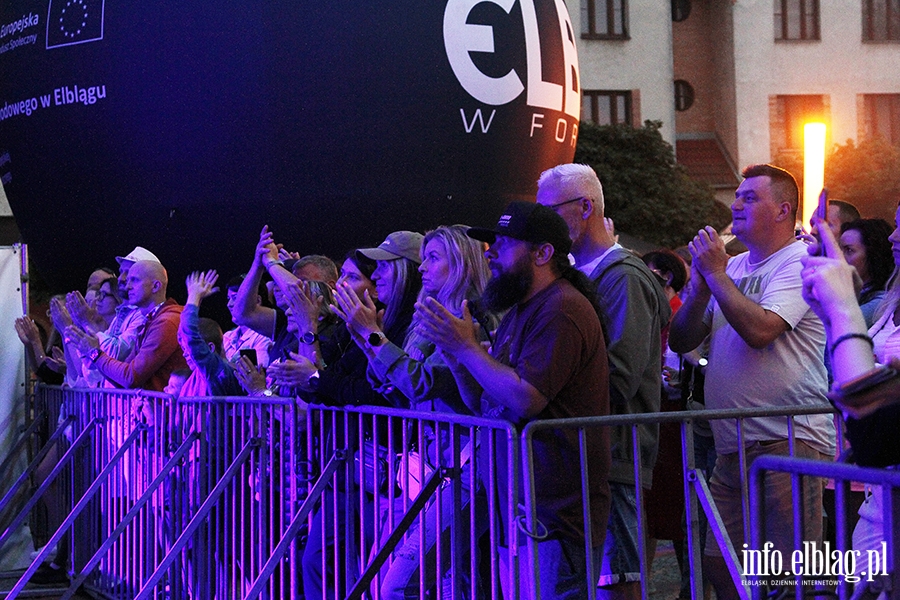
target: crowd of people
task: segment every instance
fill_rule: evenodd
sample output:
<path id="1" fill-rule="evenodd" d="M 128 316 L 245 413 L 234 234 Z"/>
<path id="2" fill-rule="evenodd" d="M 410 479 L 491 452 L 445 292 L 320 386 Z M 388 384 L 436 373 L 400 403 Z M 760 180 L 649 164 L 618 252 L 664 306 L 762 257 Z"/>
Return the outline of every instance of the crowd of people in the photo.
<path id="1" fill-rule="evenodd" d="M 48 346 L 28 316 L 15 322 L 36 376 L 43 382 L 74 387 L 138 388 L 184 396 L 290 396 L 307 403 L 334 406 L 372 405 L 502 419 L 520 426 L 534 420 L 654 413 L 672 409 L 822 406 L 823 414 L 793 418 L 792 434 L 784 417 L 747 419 L 739 437 L 732 422 L 714 421 L 697 438 L 697 457 L 734 548 L 743 544 L 741 442 L 749 463 L 757 456 L 782 453 L 828 461 L 835 453 L 835 424 L 828 399 L 841 410 L 859 463 L 883 466 L 900 462 L 891 447 L 871 447 L 866 440 L 886 434 L 884 414 L 894 415 L 895 371 L 875 365 L 871 350 L 881 365 L 900 357 L 900 282 L 893 263 L 900 264 L 900 233 L 879 219 L 861 219 L 851 204 L 832 202 L 827 220 L 813 223 L 813 241 L 796 236 L 799 191 L 791 173 L 770 165 L 748 166 L 732 205 L 732 233 L 748 250 L 729 257 L 722 235 L 711 227 L 704 227 L 680 254 L 664 249 L 641 258 L 619 244 L 605 211 L 602 184 L 590 166 L 564 163 L 540 175 L 535 202 L 510 202 L 493 229 L 445 225 L 425 233 L 397 230 L 376 247 L 350 250 L 339 264 L 322 255 L 301 256 L 282 247 L 269 227 L 263 227 L 248 270 L 225 285 L 233 328 L 225 332 L 218 322 L 200 316 L 203 300 L 218 292 L 219 274 L 212 270 L 189 275 L 184 306 L 168 296 L 167 271 L 152 252 L 142 247 L 116 259 L 119 273 L 100 268 L 90 275 L 86 289 L 51 299 L 50 315 L 61 344 Z M 569 467 L 581 460 L 578 432 L 536 435 L 534 445 L 537 514 L 548 535 L 537 544 L 540 560 L 522 564 L 521 582 L 532 581 L 538 567 L 543 598 L 584 598 L 593 579 L 602 598 L 640 598 L 642 561 L 636 486 L 648 494 L 647 517 L 653 537 L 676 539 L 682 527 L 683 506 L 666 499 L 681 496 L 678 432 L 653 424 L 588 429 L 586 435 L 590 514 L 583 514 L 581 474 Z M 464 575 L 442 570 L 419 575 L 419 543 L 432 548 L 449 522 L 406 537 L 380 581 L 382 598 L 418 597 L 421 575 L 429 588 L 438 577 L 462 577 L 458 589 L 477 589 Z M 322 506 L 312 518 L 301 567 L 305 598 L 336 597 L 332 569 L 334 515 Z M 793 547 L 793 508 L 790 476 L 770 473 L 766 488 L 766 539 L 788 554 Z M 823 481 L 803 478 L 803 540 L 823 540 Z M 737 596 L 718 544 L 706 544 L 704 568 L 720 599 Z M 418 449 L 431 464 L 448 463 L 446 431 L 432 426 Z M 870 544 L 878 527 L 878 499 L 865 499 L 859 545 Z M 62 543 L 55 559 L 38 570 L 38 579 L 63 581 L 67 557 Z M 460 439 L 462 481 L 469 485 L 476 439 Z M 507 503 L 466 488 L 476 514 L 488 515 L 487 502 Z M 431 506 L 449 519 L 452 499 L 445 488 Z M 500 562 L 508 563 L 525 540 L 507 540 Z M 479 461 L 475 467 L 506 476 L 504 467 Z M 475 519 L 471 536 L 484 534 L 488 523 Z M 586 531 L 593 543 L 588 557 Z"/>

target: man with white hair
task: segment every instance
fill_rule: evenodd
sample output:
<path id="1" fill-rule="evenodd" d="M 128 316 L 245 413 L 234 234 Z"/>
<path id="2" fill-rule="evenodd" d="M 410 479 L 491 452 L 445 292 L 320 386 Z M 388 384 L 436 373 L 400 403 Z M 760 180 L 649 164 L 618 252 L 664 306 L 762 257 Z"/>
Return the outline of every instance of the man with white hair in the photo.
<path id="1" fill-rule="evenodd" d="M 661 329 L 669 323 L 671 311 L 662 287 L 643 262 L 616 242 L 606 227 L 602 186 L 594 170 L 587 165 L 563 164 L 543 172 L 538 181 L 537 202 L 551 209 L 562 217 L 568 226 L 576 268 L 588 277 L 594 285 L 601 309 L 604 329 L 609 338 L 608 349 L 610 368 L 610 414 L 617 415 L 658 412 L 660 408 L 661 364 Z M 601 594 L 611 598 L 640 598 L 640 560 L 638 537 L 632 430 L 629 425 L 610 428 L 612 461 L 609 478 L 612 501 L 599 583 Z M 649 489 L 657 454 L 658 424 L 638 425 L 642 487 Z"/>

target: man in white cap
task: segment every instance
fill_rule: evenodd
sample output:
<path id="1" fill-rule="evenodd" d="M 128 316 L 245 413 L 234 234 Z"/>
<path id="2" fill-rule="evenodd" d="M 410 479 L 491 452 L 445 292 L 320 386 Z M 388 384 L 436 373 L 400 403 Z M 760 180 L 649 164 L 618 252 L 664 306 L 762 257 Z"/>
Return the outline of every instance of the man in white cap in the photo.
<path id="1" fill-rule="evenodd" d="M 119 267 L 118 285 L 120 296 L 125 300 L 116 310 L 116 315 L 108 327 L 104 328 L 102 322 L 93 318 L 95 311 L 91 311 L 86 304 L 70 305 L 70 310 L 74 323 L 88 334 L 96 336 L 104 353 L 117 360 L 124 360 L 132 353 L 139 333 L 146 319 L 145 315 L 132 304 L 128 302 L 125 287 L 129 271 L 137 261 L 148 261 L 160 264 L 159 259 L 150 251 L 137 245 L 128 255 L 115 257 Z M 113 387 L 107 381 L 105 387 Z"/>
<path id="2" fill-rule="evenodd" d="M 143 261 L 160 262 L 156 255 L 141 246 L 136 246 L 129 254 L 123 257 L 116 257 L 119 267 L 119 273 L 118 282 L 120 294 L 124 301 L 119 307 L 113 321 L 105 332 L 96 332 L 100 342 L 100 347 L 103 352 L 118 360 L 124 360 L 133 350 L 139 329 L 144 325 L 145 315 L 133 305 L 128 303 L 125 288 L 129 270 L 136 262 Z"/>
<path id="3" fill-rule="evenodd" d="M 98 338 L 87 333 L 75 326 L 68 327 L 65 332 L 66 340 L 74 344 L 111 383 L 120 388 L 163 391 L 171 372 L 187 366 L 177 340 L 177 331 L 183 307 L 167 296 L 168 276 L 166 270 L 158 261 L 142 260 L 130 266 L 126 286 L 127 299 L 145 318 L 144 326 L 139 330 L 132 352 L 123 360 L 118 360 L 101 349 Z"/>

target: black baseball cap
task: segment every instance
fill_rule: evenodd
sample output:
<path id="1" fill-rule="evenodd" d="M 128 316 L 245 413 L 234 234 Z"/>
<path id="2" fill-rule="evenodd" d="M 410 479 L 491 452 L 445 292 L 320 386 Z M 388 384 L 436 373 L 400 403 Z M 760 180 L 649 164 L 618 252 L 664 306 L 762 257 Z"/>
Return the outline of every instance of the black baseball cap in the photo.
<path id="1" fill-rule="evenodd" d="M 555 252 L 567 255 L 571 249 L 572 244 L 566 223 L 555 211 L 543 205 L 532 202 L 514 201 L 508 204 L 502 214 L 495 229 L 491 229 L 472 227 L 467 232 L 468 236 L 474 239 L 489 243 L 494 243 L 496 236 L 501 235 L 519 240 L 538 244 L 549 243 L 554 247 Z"/>

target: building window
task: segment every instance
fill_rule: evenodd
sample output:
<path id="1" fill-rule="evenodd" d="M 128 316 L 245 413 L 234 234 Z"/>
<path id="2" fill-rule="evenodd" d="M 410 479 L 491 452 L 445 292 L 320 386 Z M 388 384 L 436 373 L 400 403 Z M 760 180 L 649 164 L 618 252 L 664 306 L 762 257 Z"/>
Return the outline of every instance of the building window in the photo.
<path id="1" fill-rule="evenodd" d="M 770 127 L 773 155 L 782 150 L 802 150 L 804 145 L 803 128 L 807 122 L 816 121 L 821 122 L 825 120 L 825 101 L 822 95 L 780 95 L 775 97 L 774 112 L 771 116 Z"/>
<path id="2" fill-rule="evenodd" d="M 582 116 L 581 120 L 603 125 L 626 123 L 633 124 L 632 113 L 632 93 L 628 91 L 583 90 Z"/>
<path id="3" fill-rule="evenodd" d="M 588 39 L 628 39 L 627 22 L 627 0 L 581 0 L 581 19 L 582 37 Z"/>
<path id="4" fill-rule="evenodd" d="M 676 111 L 686 111 L 693 105 L 695 97 L 693 88 L 687 81 L 681 80 L 675 80 L 674 84 L 675 100 L 675 107 Z"/>
<path id="5" fill-rule="evenodd" d="M 819 21 L 819 0 L 774 0 L 775 40 L 820 40 Z"/>
<path id="6" fill-rule="evenodd" d="M 879 136 L 895 146 L 900 146 L 900 94 L 869 94 L 864 96 L 864 120 L 865 134 L 867 138 Z"/>
<path id="7" fill-rule="evenodd" d="M 690 14 L 692 6 L 691 0 L 671 0 L 671 4 L 672 18 L 673 22 L 680 22 L 686 20 Z"/>
<path id="8" fill-rule="evenodd" d="M 862 16 L 863 20 L 863 41 L 900 41 L 900 0 L 862 0 L 863 4 Z"/>

